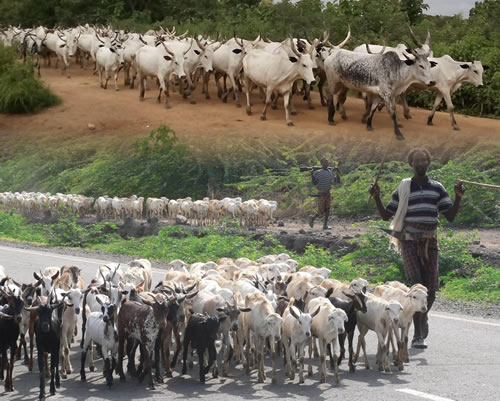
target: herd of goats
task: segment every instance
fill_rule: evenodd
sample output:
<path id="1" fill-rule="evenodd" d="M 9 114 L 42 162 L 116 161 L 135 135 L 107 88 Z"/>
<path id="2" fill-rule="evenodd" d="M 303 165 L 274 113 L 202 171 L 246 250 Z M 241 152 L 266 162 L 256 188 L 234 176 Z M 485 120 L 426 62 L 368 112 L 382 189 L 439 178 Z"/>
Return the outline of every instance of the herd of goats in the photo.
<path id="1" fill-rule="evenodd" d="M 0 29 L 0 43 L 18 48 L 21 55 L 35 57 L 39 72 L 40 59 L 44 57 L 50 66 L 50 55 L 57 55 L 57 61 L 69 76 L 70 59 L 75 56 L 84 68 L 90 59 L 96 64 L 94 72 L 98 72 L 101 86 L 105 89 L 113 73 L 116 90 L 119 71 L 123 69 L 125 84 L 133 88 L 137 78 L 141 100 L 143 100 L 148 77 L 155 78 L 159 87 L 158 102 L 161 102 L 163 91 L 165 104 L 169 108 L 168 96 L 177 88 L 183 97 L 195 103 L 194 90 L 201 79 L 202 93 L 209 99 L 208 81 L 214 72 L 218 96 L 225 103 L 231 93 L 237 106 L 241 107 L 239 94 L 245 89 L 247 114 L 252 114 L 250 95 L 253 88 L 258 87 L 265 104 L 260 119 L 265 120 L 268 106 L 275 108 L 279 96 L 283 96 L 287 125 L 294 125 L 289 114 L 297 114 L 291 96 L 299 91 L 312 109 L 310 87 L 316 80 L 323 107 L 328 105 L 328 120 L 331 125 L 335 124 L 334 116 L 337 109 L 343 119 L 347 119 L 344 104 L 348 90 L 362 92 L 365 103 L 365 112 L 362 118 L 368 130 L 372 130 L 372 119 L 376 110 L 385 106 L 392 120 L 397 138 L 403 139 L 395 110 L 397 96 L 401 98 L 406 119 L 411 118 L 405 94 L 408 88 L 436 90 L 435 103 L 427 121 L 427 125 L 432 125 L 434 114 L 441 101 L 445 100 L 454 130 L 458 128 L 451 96 L 463 83 L 469 82 L 478 87 L 483 86 L 482 75 L 487 68 L 478 61 L 455 61 L 448 55 L 433 57 L 430 32 L 423 44 L 408 26 L 410 35 L 415 44 L 414 49 L 406 42 L 394 47 L 364 44 L 351 51 L 342 48 L 350 39 L 350 29 L 345 39 L 338 45 L 331 44 L 327 31 L 321 39 L 295 38 L 290 37 L 280 42 L 273 42 L 260 36 L 253 40 L 240 39 L 235 35 L 227 41 L 202 36 L 188 37 L 187 32 L 178 36 L 174 29 L 151 30 L 142 34 L 104 28 L 92 27 L 88 25 L 71 28 L 48 29 L 42 26 L 31 29 L 12 27 Z M 226 87 L 227 78 L 232 86 Z"/>
<path id="2" fill-rule="evenodd" d="M 166 197 L 156 198 L 150 197 L 145 199 L 135 195 L 123 198 L 117 197 L 101 196 L 96 198 L 73 194 L 56 194 L 33 192 L 2 192 L 0 196 L 0 206 L 6 210 L 13 210 L 19 214 L 30 218 L 44 216 L 47 210 L 56 211 L 60 207 L 67 207 L 72 213 L 81 218 L 93 215 L 100 220 L 104 219 L 118 221 L 128 218 L 137 219 L 147 218 L 148 219 L 155 218 L 159 220 L 168 218 L 174 221 L 178 220 L 178 216 L 183 216 L 188 224 L 203 226 L 217 224 L 224 218 L 239 219 L 240 226 L 264 226 L 274 219 L 274 214 L 278 207 L 277 201 L 263 199 L 242 201 L 241 197 L 232 198 L 227 197 L 220 200 L 207 198 L 193 201 L 191 197 L 170 200 Z"/>
<path id="3" fill-rule="evenodd" d="M 127 264 L 109 263 L 98 268 L 92 281 L 85 287 L 79 266 L 48 267 L 33 274 L 34 282 L 21 283 L 13 279 L 12 273 L 0 266 L 0 377 L 5 382 L 5 391 L 13 391 L 13 367 L 24 349 L 24 363 L 33 371 L 33 351 L 36 345 L 40 375 L 40 399 L 45 399 L 45 378 L 50 375 L 50 393 L 54 395 L 63 380 L 73 373 L 70 357 L 71 345 L 80 334 L 80 379 L 86 382 L 86 363 L 88 355 L 90 371 L 94 371 L 94 346 L 103 361 L 103 375 L 108 386 L 112 386 L 115 372 L 125 382 L 123 359 L 127 358 L 127 373 L 141 381 L 148 375 L 150 388 L 164 381 L 162 376 L 170 377 L 177 363 L 182 362 L 182 375 L 193 366 L 192 354 L 196 350 L 199 366 L 199 379 L 203 384 L 210 369 L 214 378 L 241 364 L 247 375 L 256 367 L 259 384 L 266 380 L 264 360 L 268 354 L 272 361 L 271 382 L 277 382 L 277 358 L 282 355 L 286 377 L 293 381 L 298 370 L 299 382 L 304 384 L 304 360 L 306 347 L 309 354 L 308 376 L 313 376 L 313 359 L 319 358 L 320 382 L 327 382 L 327 355 L 335 382 L 339 384 L 339 366 L 345 357 L 344 341 L 348 338 L 348 364 L 350 373 L 354 373 L 361 347 L 364 354 L 364 366 L 370 368 L 366 350 L 365 336 L 369 330 L 374 331 L 378 339 L 376 362 L 380 371 L 391 372 L 389 353 L 391 349 L 394 364 L 401 371 L 409 361 L 408 334 L 414 313 L 425 313 L 427 309 L 427 289 L 419 284 L 409 288 L 398 282 L 389 282 L 368 291 L 368 282 L 360 277 L 347 283 L 330 278 L 331 269 L 306 266 L 298 269 L 298 262 L 286 254 L 264 256 L 256 260 L 223 258 L 213 261 L 188 264 L 178 259 L 168 263 L 164 278 L 154 286 L 151 262 L 145 259 L 135 260 Z M 355 353 L 352 343 L 357 326 L 359 334 Z"/>

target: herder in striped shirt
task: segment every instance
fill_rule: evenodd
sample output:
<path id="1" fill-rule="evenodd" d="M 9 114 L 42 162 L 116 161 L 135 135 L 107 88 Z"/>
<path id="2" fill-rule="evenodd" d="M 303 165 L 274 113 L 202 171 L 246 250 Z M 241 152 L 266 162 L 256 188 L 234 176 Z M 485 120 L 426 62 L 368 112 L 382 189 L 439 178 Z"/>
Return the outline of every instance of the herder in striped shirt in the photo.
<path id="1" fill-rule="evenodd" d="M 331 228 L 327 225 L 331 206 L 331 186 L 336 183 L 340 183 L 340 177 L 338 167 L 336 170 L 336 176 L 333 175 L 332 169 L 328 167 L 328 161 L 324 156 L 321 160 L 321 164 L 322 168 L 315 170 L 311 169 L 311 176 L 313 184 L 316 186 L 318 193 L 318 212 L 309 218 L 309 224 L 312 229 L 313 227 L 315 218 L 324 216 L 323 230 L 327 230 Z"/>
<path id="2" fill-rule="evenodd" d="M 460 202 L 465 190 L 462 184 L 455 185 L 455 200 L 453 204 L 443 184 L 431 179 L 426 175 L 431 159 L 429 151 L 423 148 L 415 148 L 408 154 L 408 162 L 413 167 L 414 175 L 411 179 L 404 179 L 393 194 L 390 202 L 385 208 L 380 199 L 380 187 L 376 184 L 372 185 L 370 192 L 375 199 L 377 208 L 380 215 L 385 221 L 394 216 L 391 227 L 396 245 L 402 256 L 403 260 L 405 275 L 412 285 L 419 283 L 428 288 L 427 313 L 416 312 L 414 316 L 414 336 L 412 342 L 412 347 L 422 349 L 427 348 L 425 341 L 428 335 L 428 313 L 435 299 L 435 293 L 439 290 L 438 247 L 436 230 L 438 223 L 438 213 L 442 213 L 449 221 L 453 221 L 458 211 Z"/>

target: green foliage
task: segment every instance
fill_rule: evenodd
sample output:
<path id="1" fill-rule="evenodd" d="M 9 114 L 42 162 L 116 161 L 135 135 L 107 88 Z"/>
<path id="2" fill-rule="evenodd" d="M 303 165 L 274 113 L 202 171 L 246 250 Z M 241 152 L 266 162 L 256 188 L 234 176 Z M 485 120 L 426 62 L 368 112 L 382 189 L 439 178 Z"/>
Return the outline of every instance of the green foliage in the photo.
<path id="1" fill-rule="evenodd" d="M 42 244 L 48 244 L 45 227 L 37 225 L 31 225 L 27 224 L 25 218 L 12 212 L 6 212 L 0 211 L 0 238 L 5 239 L 12 239 L 16 240 Z"/>
<path id="2" fill-rule="evenodd" d="M 117 229 L 115 223 L 101 223 L 91 224 L 84 226 L 77 224 L 75 215 L 67 208 L 60 206 L 57 211 L 58 222 L 54 224 L 49 225 L 47 235 L 49 244 L 58 246 L 85 247 L 96 244 L 103 244 L 109 242 L 116 237 L 111 234 Z"/>
<path id="3" fill-rule="evenodd" d="M 7 49 L 0 45 L 0 113 L 29 113 L 36 112 L 44 108 L 60 103 L 60 99 L 56 96 L 39 80 L 34 77 L 34 70 L 32 65 L 28 64 L 23 65 L 15 62 L 12 49 Z"/>

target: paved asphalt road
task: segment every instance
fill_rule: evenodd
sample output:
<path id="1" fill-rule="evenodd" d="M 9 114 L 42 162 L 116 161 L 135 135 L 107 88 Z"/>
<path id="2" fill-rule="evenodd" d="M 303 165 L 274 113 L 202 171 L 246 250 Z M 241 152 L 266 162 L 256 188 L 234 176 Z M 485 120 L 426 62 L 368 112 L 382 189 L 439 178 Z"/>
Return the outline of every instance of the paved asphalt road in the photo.
<path id="1" fill-rule="evenodd" d="M 500 321 L 440 313 L 430 313 L 430 327 L 429 348 L 424 351 L 410 349 L 411 364 L 406 364 L 403 372 L 382 373 L 372 367 L 375 363 L 376 339 L 374 333 L 367 334 L 367 348 L 372 369 L 366 370 L 358 363 L 357 373 L 349 374 L 344 363 L 341 367 L 341 385 L 333 385 L 333 378 L 329 374 L 328 383 L 320 384 L 317 363 L 314 364 L 314 375 L 306 378 L 305 384 L 299 385 L 297 376 L 294 384 L 284 377 L 282 367 L 280 363 L 278 384 L 272 385 L 269 379 L 263 384 L 258 384 L 255 370 L 249 378 L 242 372 L 241 365 L 231 369 L 230 377 L 214 379 L 209 375 L 206 385 L 199 384 L 197 365 L 182 378 L 179 373 L 181 367 L 177 366 L 173 378 L 151 390 L 133 378 L 128 378 L 125 384 L 116 379 L 113 389 L 106 388 L 101 374 L 102 364 L 99 360 L 96 365 L 99 372 L 87 373 L 87 383 L 80 382 L 78 373 L 72 373 L 62 384 L 56 395 L 48 399 L 81 400 L 94 400 L 101 399 L 124 400 L 201 399 L 222 401 L 267 399 L 320 400 L 433 400 L 439 401 L 454 400 L 500 400 Z M 82 267 L 84 280 L 88 283 L 99 265 L 105 261 L 0 246 L 0 262 L 5 268 L 7 273 L 19 281 L 32 281 L 32 273 L 44 267 L 74 264 Z M 31 374 L 19 360 L 14 369 L 14 381 L 15 391 L 11 393 L 0 393 L 1 400 L 19 400 L 38 399 L 38 375 L 35 361 L 35 371 Z M 79 347 L 74 343 L 71 357 L 73 368 L 79 371 Z M 154 282 L 158 281 L 163 275 L 161 271 L 155 269 Z M 270 361 L 266 360 L 266 372 L 270 371 Z"/>

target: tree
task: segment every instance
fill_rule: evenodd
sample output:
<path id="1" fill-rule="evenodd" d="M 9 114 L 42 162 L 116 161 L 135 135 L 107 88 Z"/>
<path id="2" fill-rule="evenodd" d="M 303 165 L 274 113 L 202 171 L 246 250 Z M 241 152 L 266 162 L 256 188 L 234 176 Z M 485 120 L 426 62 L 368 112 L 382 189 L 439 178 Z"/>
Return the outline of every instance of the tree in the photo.
<path id="1" fill-rule="evenodd" d="M 408 18 L 410 24 L 414 24 L 420 21 L 423 14 L 423 11 L 429 8 L 428 4 L 424 3 L 424 0 L 400 0 L 400 7 L 403 12 L 407 14 Z"/>

